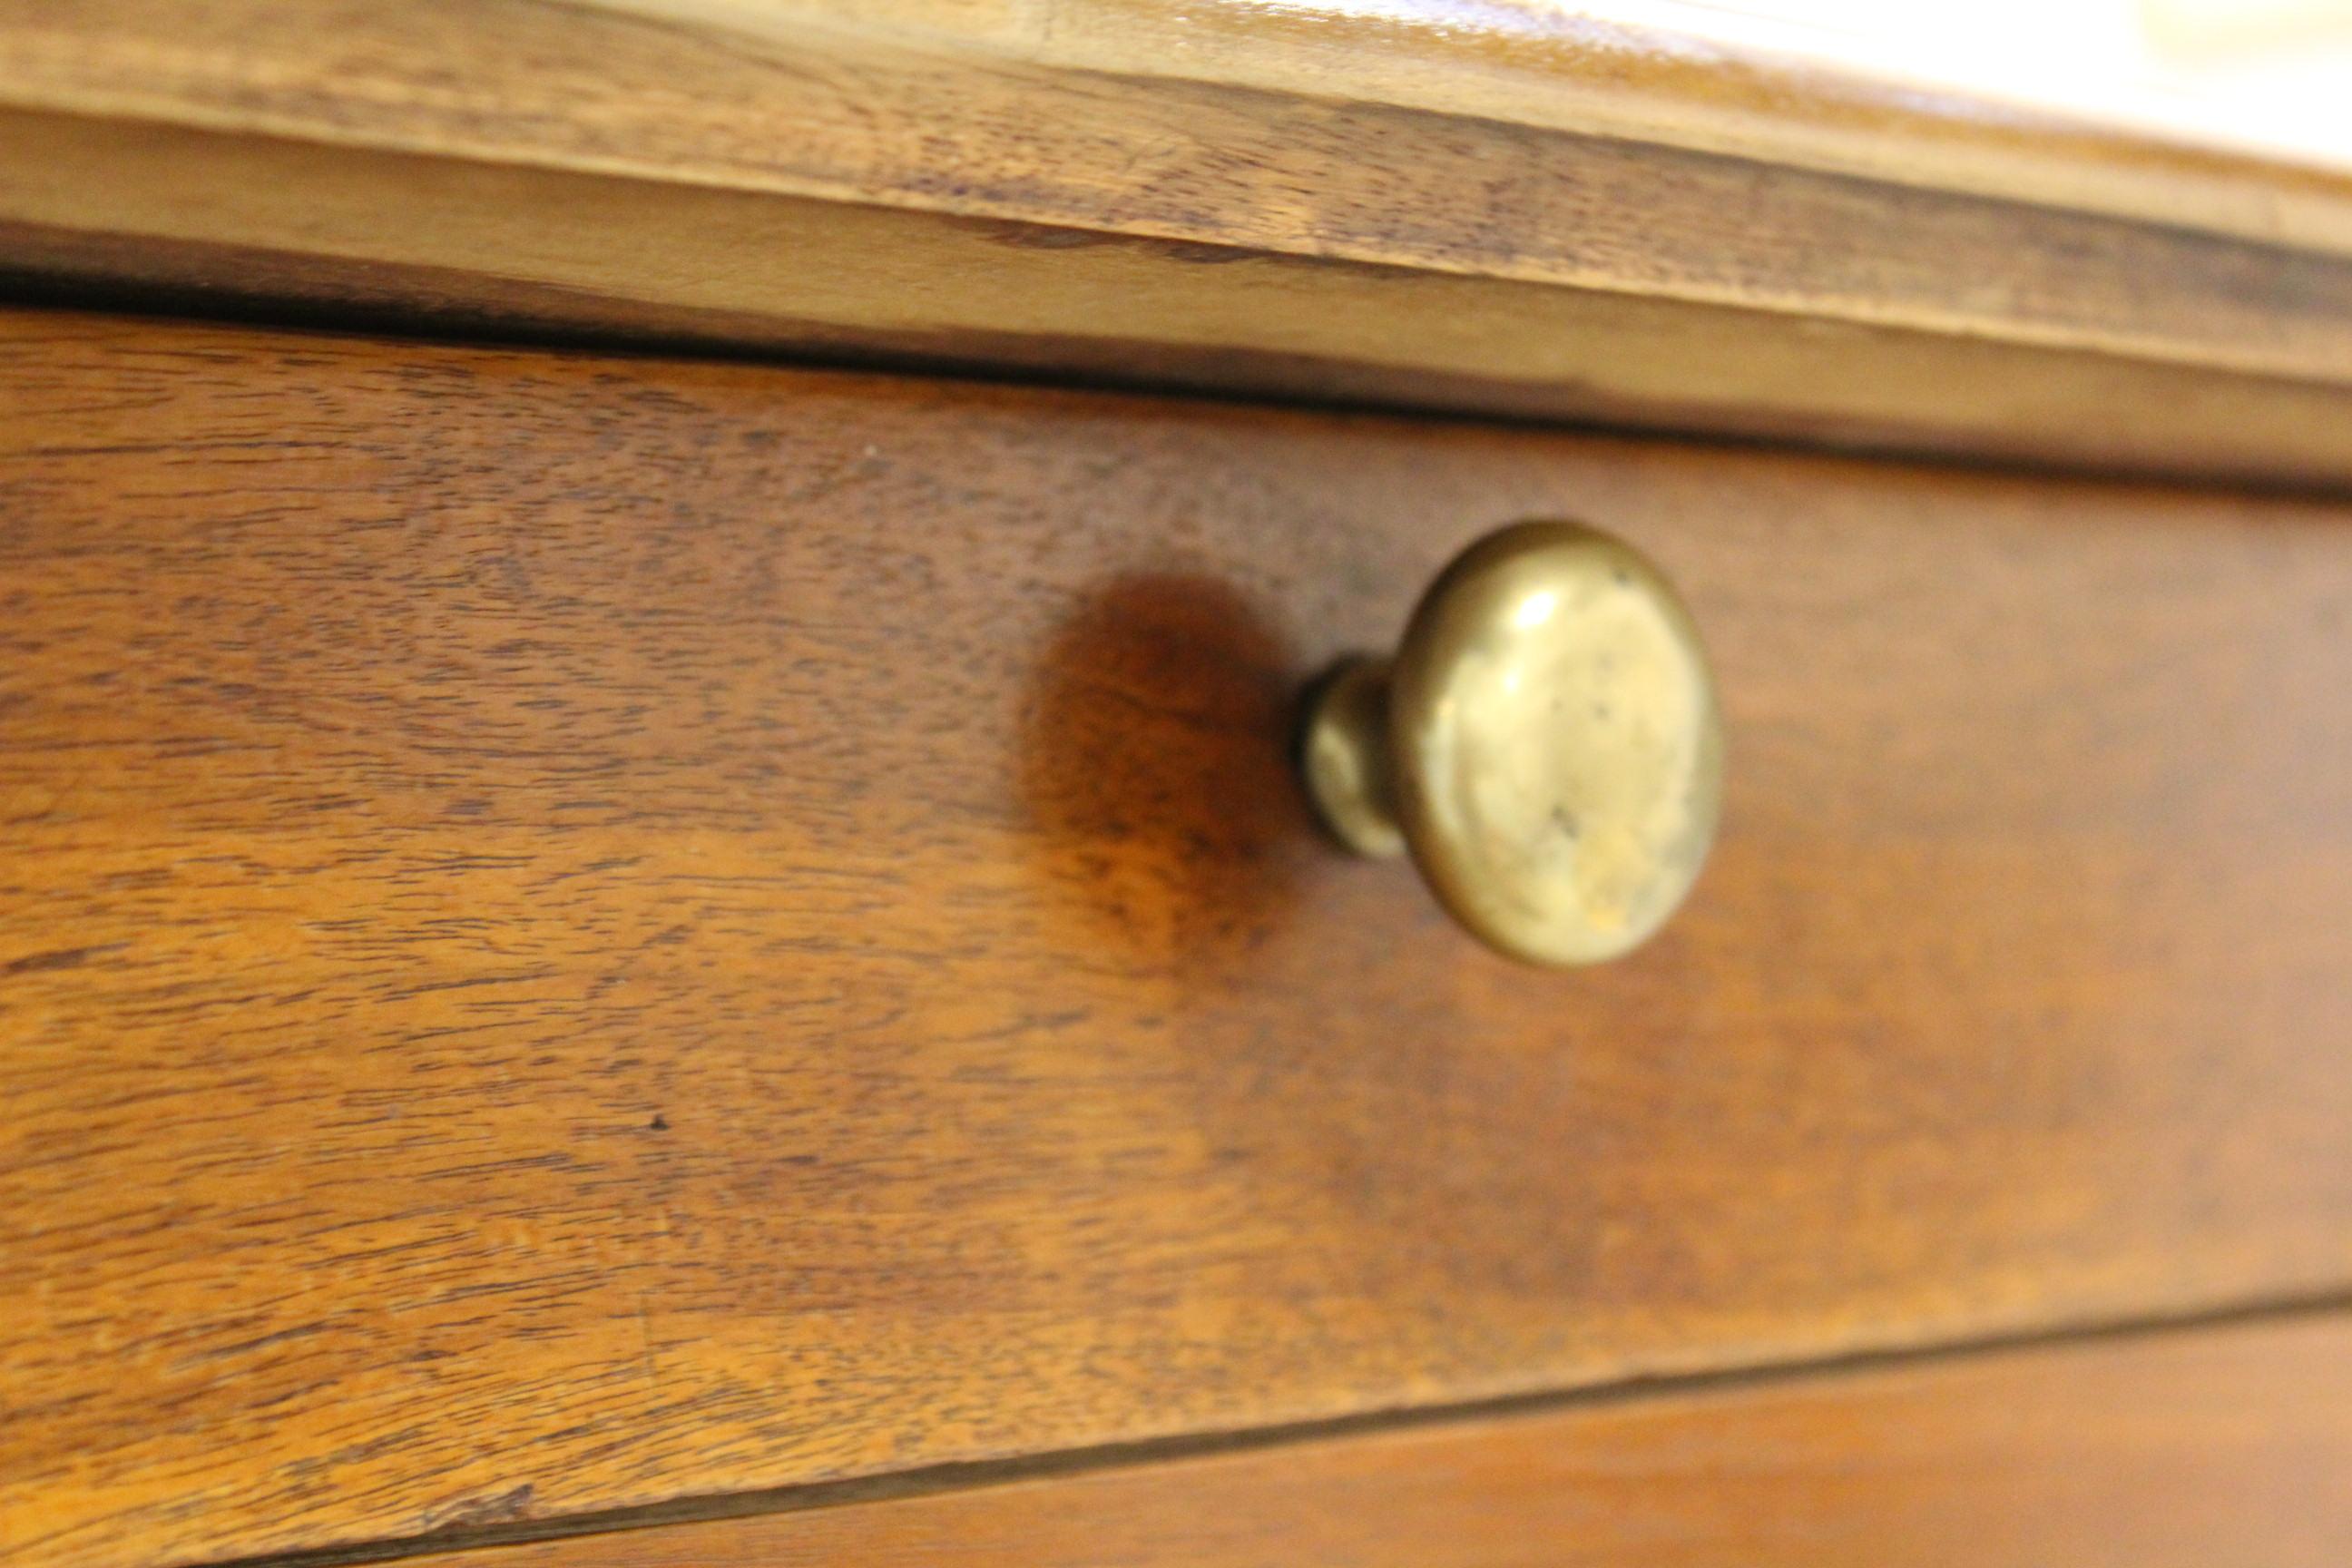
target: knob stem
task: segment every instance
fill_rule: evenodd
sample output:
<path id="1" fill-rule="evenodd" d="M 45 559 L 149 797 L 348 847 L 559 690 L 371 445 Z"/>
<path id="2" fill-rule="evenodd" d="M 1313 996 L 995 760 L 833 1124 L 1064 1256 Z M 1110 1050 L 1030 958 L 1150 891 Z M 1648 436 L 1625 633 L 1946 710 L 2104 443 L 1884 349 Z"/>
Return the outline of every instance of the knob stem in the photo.
<path id="1" fill-rule="evenodd" d="M 1389 711 L 1391 659 L 1360 656 L 1343 662 L 1327 676 L 1308 700 L 1301 737 L 1301 767 L 1310 798 L 1326 829 L 1345 847 L 1366 858 L 1394 858 L 1407 848 L 1396 799 L 1396 764 L 1391 742 Z"/>

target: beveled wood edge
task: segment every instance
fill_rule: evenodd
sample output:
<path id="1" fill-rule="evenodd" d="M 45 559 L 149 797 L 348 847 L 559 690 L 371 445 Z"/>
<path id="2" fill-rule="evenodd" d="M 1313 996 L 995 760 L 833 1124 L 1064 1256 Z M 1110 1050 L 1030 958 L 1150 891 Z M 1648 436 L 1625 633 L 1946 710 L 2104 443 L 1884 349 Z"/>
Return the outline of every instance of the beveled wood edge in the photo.
<path id="1" fill-rule="evenodd" d="M 286 1568 L 400 1559 L 425 1568 L 784 1568 L 846 1562 L 971 1568 L 1174 1564 L 1214 1568 L 1310 1561 L 1329 1568 L 1496 1568 L 1504 1564 L 1654 1563 L 1748 1568 L 1867 1561 L 1885 1568 L 1951 1562 L 1961 1541 L 1977 1568 L 2056 1563 L 2207 1565 L 2255 1552 L 2270 1568 L 2334 1567 L 2352 1547 L 2352 1493 L 2331 1482 L 2352 1471 L 2352 1308 L 2340 1303 L 2255 1310 L 2235 1317 L 1683 1379 L 1458 1409 L 869 1479 L 571 1522 L 565 1534 L 474 1530 L 471 1542 L 415 1541 L 266 1560 Z"/>
<path id="2" fill-rule="evenodd" d="M 99 0 L 69 12 L 0 0 L 0 230 L 15 273 L 247 301 L 372 309 L 392 321 L 590 331 L 611 338 L 1521 416 L 2328 488 L 2352 481 L 2352 181 L 2212 152 L 1921 109 L 1917 124 L 1849 90 L 1800 95 L 1799 122 L 1863 126 L 1895 149 L 1959 136 L 2019 139 L 2094 190 L 2118 169 L 2153 172 L 2151 189 L 2233 195 L 2152 216 L 2046 205 L 2068 190 L 2009 191 L 1965 159 L 1939 189 L 1932 156 L 1896 180 L 1777 147 L 1742 158 L 1696 147 L 1758 121 L 1751 98 L 1782 79 L 1736 54 L 1711 75 L 1665 39 L 1611 76 L 1609 41 L 1509 26 L 1465 41 L 1435 26 L 1381 37 L 1342 69 L 1281 25 L 1254 45 L 1237 13 L 1215 7 L 1192 75 L 1114 58 L 1099 37 L 1037 39 L 981 6 L 902 0 L 854 25 L 835 5 L 655 3 L 574 9 L 532 0 L 323 15 L 299 0 L 237 0 L 203 16 L 150 0 Z M 1396 85 L 1397 51 L 1426 47 L 1461 78 L 1455 94 Z M 1281 90 L 1271 73 L 1294 53 L 1339 73 Z M 1128 0 L 1145 37 L 1165 8 Z M 971 136 L 940 137 L 945 103 Z M 1694 104 L 1692 132 L 1659 105 Z"/>
<path id="3" fill-rule="evenodd" d="M 254 313 L 390 330 L 545 335 L 601 345 L 772 355 L 938 372 L 1031 375 L 1118 386 L 1604 425 L 1658 432 L 1799 442 L 1853 451 L 2092 468 L 2130 475 L 2335 490 L 2352 483 L 2352 388 L 1626 295 L 1058 231 L 882 207 L 318 148 L 296 142 L 0 112 L 0 164 L 43 171 L 58 190 L 103 194 L 114 210 L 86 225 L 21 179 L 0 194 L 0 289 L 121 307 Z M 699 228 L 792 256 L 795 271 L 753 293 L 730 275 L 680 274 L 655 265 L 669 232 Z M 530 268 L 485 270 L 480 258 L 507 252 L 527 214 L 536 254 Z M 434 222 L 383 224 L 379 194 Z M 951 320 L 903 309 L 952 290 Z"/>

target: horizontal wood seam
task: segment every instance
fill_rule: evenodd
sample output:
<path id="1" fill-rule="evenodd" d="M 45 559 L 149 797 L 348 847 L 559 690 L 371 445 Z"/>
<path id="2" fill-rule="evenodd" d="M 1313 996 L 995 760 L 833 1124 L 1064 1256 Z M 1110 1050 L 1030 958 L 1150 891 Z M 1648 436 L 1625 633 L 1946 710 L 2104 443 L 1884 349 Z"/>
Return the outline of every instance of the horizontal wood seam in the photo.
<path id="1" fill-rule="evenodd" d="M 2286 1323 L 2352 1313 L 2352 1288 L 2193 1310 L 1956 1339 L 1930 1345 L 1871 1350 L 1701 1372 L 1642 1374 L 1599 1384 L 1221 1432 L 1194 1433 L 1002 1459 L 929 1466 L 881 1475 L 684 1500 L 644 1508 L 602 1511 L 508 1526 L 477 1526 L 359 1545 L 215 1561 L 208 1568 L 336 1568 L 590 1535 L 909 1499 L 1022 1482 L 1060 1479 L 1178 1459 L 1253 1453 L 1318 1441 L 1419 1430 L 1467 1421 L 1538 1416 L 1633 1404 L 1660 1396 L 1741 1391 L 1847 1378 L 1895 1369 L 1932 1367 L 2013 1352 L 2144 1341 L 2243 1326 Z"/>
<path id="2" fill-rule="evenodd" d="M 480 310 L 441 310 L 320 300 L 259 290 L 231 292 L 26 270 L 0 260 L 0 308 L 269 332 L 429 348 L 541 353 L 555 356 L 744 366 L 951 382 L 979 387 L 1069 392 L 1167 403 L 1657 441 L 1708 451 L 1762 452 L 1993 477 L 2044 478 L 2126 490 L 2263 496 L 2325 502 L 2352 495 L 2352 477 L 2216 470 L 2155 471 L 2009 449 L 1923 449 L 1896 443 L 1843 444 L 1725 429 L 1661 429 L 1637 421 L 1558 416 L 1471 406 L 1430 407 L 1402 399 L 1312 394 L 1262 385 L 1224 387 L 1096 370 L 928 354 L 853 344 L 787 347 L 682 331 L 656 331 Z M 2098 351 L 2075 350 L 2067 357 L 2130 363 Z"/>

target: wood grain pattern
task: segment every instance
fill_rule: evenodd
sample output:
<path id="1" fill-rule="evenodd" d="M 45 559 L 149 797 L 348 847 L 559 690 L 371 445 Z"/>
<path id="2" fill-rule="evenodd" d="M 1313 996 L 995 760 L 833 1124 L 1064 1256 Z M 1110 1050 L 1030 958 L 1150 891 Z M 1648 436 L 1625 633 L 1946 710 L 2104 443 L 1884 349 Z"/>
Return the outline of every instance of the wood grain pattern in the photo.
<path id="1" fill-rule="evenodd" d="M 438 0 L 396 7 L 313 0 L 88 0 L 0 2 L 0 236 L 17 275 L 93 277 L 188 291 L 749 345 L 1790 437 L 2343 486 L 2352 473 L 2352 180 L 1869 91 L 1676 40 L 1505 7 L 1396 19 L 1272 16 L 1260 6 L 1127 3 L 1107 16 L 993 5 Z"/>
<path id="2" fill-rule="evenodd" d="M 611 1533 L 425 1558 L 419 1568 L 805 1568 L 846 1563 L 952 1568 L 2341 1568 L 2352 1543 L 2352 1326 L 2329 1319 L 1971 1357 L 1958 1361 L 1603 1403 L 1580 1408 L 1284 1446 L 918 1497 Z"/>
<path id="3" fill-rule="evenodd" d="M 299 1548 L 1003 1457 L 2339 1291 L 2351 1282 L 2352 513 L 2343 507 L 1446 426 L 704 364 L 457 349 L 26 313 L 0 321 L 0 1554 L 23 1564 L 152 1563 Z M 1690 907 L 1651 949 L 1589 974 L 1531 973 L 1457 937 L 1402 871 L 1347 862 L 1313 835 L 1282 758 L 1293 692 L 1342 648 L 1384 645 L 1437 564 L 1497 521 L 1575 514 L 1628 535 L 1682 586 L 1720 668 L 1732 756 L 1724 839 Z"/>

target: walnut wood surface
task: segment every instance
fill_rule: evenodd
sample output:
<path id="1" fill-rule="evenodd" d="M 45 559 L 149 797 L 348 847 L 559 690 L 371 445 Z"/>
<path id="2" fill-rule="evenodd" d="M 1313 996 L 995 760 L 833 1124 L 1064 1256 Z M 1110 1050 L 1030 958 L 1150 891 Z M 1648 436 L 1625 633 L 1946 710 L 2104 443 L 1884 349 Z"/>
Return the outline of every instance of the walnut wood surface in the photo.
<path id="1" fill-rule="evenodd" d="M 422 346 L 56 314 L 0 318 L 0 1553 L 14 1564 L 148 1564 L 392 1537 L 899 1469 L 2335 1292 L 2352 1283 L 2352 509 L 1392 420 L 693 363 Z M 1731 751 L 1725 835 L 1689 909 L 1633 959 L 1582 974 L 1525 971 L 1458 937 L 1400 868 L 1349 863 L 1313 835 L 1282 755 L 1293 693 L 1341 649 L 1386 645 L 1434 568 L 1477 531 L 1532 514 L 1578 515 L 1630 537 L 1682 587 L 1719 667 Z"/>
<path id="2" fill-rule="evenodd" d="M 418 1568 L 805 1568 L 843 1563 L 982 1568 L 2341 1568 L 2352 1542 L 2352 1326 L 2331 1319 L 2021 1352 L 1606 1403 L 1582 1408 L 1276 1447 L 925 1496 L 647 1529 L 426 1558 Z"/>
<path id="3" fill-rule="evenodd" d="M 1081 374 L 2346 486 L 2352 483 L 2352 179 L 1844 79 L 1664 31 L 1614 26 L 1536 6 L 1432 5 L 1381 17 L 1190 0 L 1129 0 L 1099 8 L 942 1 L 429 0 L 396 6 L 328 0 L 0 0 L 0 254 L 13 271 L 338 309 Z"/>

